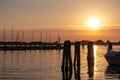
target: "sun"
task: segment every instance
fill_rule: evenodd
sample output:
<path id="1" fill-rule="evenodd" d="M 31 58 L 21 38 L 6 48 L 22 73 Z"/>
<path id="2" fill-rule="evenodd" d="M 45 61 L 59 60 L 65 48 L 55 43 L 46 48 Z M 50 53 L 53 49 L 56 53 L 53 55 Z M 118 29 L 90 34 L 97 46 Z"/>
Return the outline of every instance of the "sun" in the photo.
<path id="1" fill-rule="evenodd" d="M 98 28 L 100 25 L 100 23 L 98 19 L 96 18 L 92 18 L 88 21 L 87 25 L 88 27 L 93 28 Z"/>

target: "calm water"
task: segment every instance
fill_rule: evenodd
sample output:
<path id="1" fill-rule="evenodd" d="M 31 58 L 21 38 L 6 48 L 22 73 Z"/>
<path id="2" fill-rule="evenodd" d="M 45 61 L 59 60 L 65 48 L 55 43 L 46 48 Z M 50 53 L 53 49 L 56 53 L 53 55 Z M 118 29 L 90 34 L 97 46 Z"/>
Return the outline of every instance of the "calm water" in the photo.
<path id="1" fill-rule="evenodd" d="M 50 50 L 42 51 L 44 50 L 39 50 L 33 51 L 35 50 L 29 51 L 29 50 L 27 51 L 0 51 L 0 80 L 62 80 L 62 76 L 61 67 L 63 51 L 61 50 Z M 95 60 L 94 71 L 93 80 L 114 80 L 112 79 L 119 80 L 120 78 L 120 72 L 116 73 L 117 72 L 114 72 L 119 70 L 114 70 L 117 68 L 112 68 L 109 66 L 108 65 L 104 57 L 104 55 L 107 51 L 107 47 L 105 46 L 94 46 L 95 56 L 96 54 Z M 80 76 L 81 80 L 90 80 L 88 72 L 87 61 L 87 47 L 86 45 L 84 50 L 83 51 L 81 47 L 81 65 Z M 72 61 L 74 57 L 74 48 L 72 45 L 71 51 L 72 57 Z M 74 70 L 73 68 L 72 80 L 75 80 L 74 75 Z"/>

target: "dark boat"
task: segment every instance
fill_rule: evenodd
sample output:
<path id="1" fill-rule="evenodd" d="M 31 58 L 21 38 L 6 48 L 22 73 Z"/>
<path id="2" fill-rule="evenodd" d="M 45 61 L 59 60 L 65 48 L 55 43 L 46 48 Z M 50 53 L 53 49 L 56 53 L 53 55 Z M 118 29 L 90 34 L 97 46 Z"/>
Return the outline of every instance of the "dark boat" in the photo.
<path id="1" fill-rule="evenodd" d="M 110 66 L 111 65 L 120 65 L 120 51 L 113 51 L 106 53 L 105 56 L 106 59 Z"/>

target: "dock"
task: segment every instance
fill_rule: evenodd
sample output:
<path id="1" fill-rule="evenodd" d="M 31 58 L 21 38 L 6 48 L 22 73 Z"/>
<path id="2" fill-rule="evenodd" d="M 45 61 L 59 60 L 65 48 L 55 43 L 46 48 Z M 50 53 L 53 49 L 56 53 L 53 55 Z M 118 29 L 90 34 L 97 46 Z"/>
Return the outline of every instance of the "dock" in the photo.
<path id="1" fill-rule="evenodd" d="M 56 43 L 49 43 L 35 42 L 0 42 L 0 50 L 58 50 L 63 49 L 63 45 Z"/>

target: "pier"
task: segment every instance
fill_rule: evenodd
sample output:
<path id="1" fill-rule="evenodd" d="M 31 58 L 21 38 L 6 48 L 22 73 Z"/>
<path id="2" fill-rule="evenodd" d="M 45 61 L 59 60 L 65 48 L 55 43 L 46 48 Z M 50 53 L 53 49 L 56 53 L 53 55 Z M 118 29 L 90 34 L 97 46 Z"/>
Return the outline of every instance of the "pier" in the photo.
<path id="1" fill-rule="evenodd" d="M 27 40 L 25 40 L 26 35 L 25 37 L 25 33 L 23 30 L 21 34 L 20 35 L 20 31 L 18 31 L 14 32 L 13 26 L 10 33 L 11 33 L 10 39 L 12 40 L 8 40 L 7 38 L 8 36 L 6 35 L 9 35 L 5 33 L 10 31 L 6 31 L 5 27 L 3 30 L 3 38 L 1 38 L 0 45 L 0 50 L 56 50 L 54 49 L 58 50 L 63 49 L 63 45 L 61 44 L 60 43 L 60 36 L 58 31 L 58 33 L 56 37 L 58 38 L 54 41 L 51 40 L 51 32 L 49 37 L 47 31 L 44 36 L 41 31 L 39 34 L 39 40 L 34 40 L 34 35 L 35 37 L 34 31 L 32 31 L 28 34 L 32 33 L 31 34 L 29 43 Z M 41 39 L 44 38 L 45 38 L 45 40 Z M 14 36 L 15 35 L 17 36 Z"/>
<path id="2" fill-rule="evenodd" d="M 0 50 L 50 50 L 59 49 L 57 50 L 63 49 L 63 45 L 56 43 L 49 43 L 35 42 L 0 42 Z"/>

